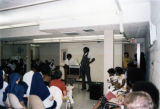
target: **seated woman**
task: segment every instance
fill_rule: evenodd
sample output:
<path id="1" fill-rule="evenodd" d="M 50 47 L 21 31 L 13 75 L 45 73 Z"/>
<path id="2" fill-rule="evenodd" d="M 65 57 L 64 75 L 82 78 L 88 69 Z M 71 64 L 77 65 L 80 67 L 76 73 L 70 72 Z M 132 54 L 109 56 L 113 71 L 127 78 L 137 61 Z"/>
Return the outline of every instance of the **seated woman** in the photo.
<path id="1" fill-rule="evenodd" d="M 116 72 L 117 77 L 118 75 L 118 80 L 116 84 L 115 91 L 117 88 L 117 95 L 122 94 L 126 92 L 127 88 L 126 76 L 125 73 L 121 67 L 117 67 L 115 68 Z"/>
<path id="2" fill-rule="evenodd" d="M 61 80 L 62 72 L 60 70 L 56 70 L 52 76 L 52 81 L 50 83 L 50 88 L 52 86 L 56 86 L 61 89 L 61 90 L 63 94 L 63 96 L 66 96 L 67 94 L 65 83 L 62 81 Z"/>
<path id="3" fill-rule="evenodd" d="M 4 81 L 5 77 L 5 74 L 3 70 L 0 70 L 0 109 L 5 109 L 5 103 L 4 105 L 2 98 L 3 100 L 3 94 L 5 90 L 5 89 L 8 85 L 8 83 Z"/>
<path id="4" fill-rule="evenodd" d="M 23 86 L 22 86 L 18 84 L 20 80 L 20 75 L 17 73 L 12 73 L 10 76 L 9 83 L 6 89 L 5 90 L 3 97 L 3 101 L 6 106 L 6 107 L 10 107 L 10 106 L 6 101 L 8 92 L 9 93 L 11 93 L 15 95 L 18 99 L 20 103 L 24 108 L 24 109 L 28 109 L 27 108 L 24 104 L 23 99 L 24 94 L 24 90 Z"/>
<path id="5" fill-rule="evenodd" d="M 42 74 L 38 73 L 40 72 L 35 72 L 32 78 L 31 88 L 30 91 L 30 95 L 37 95 L 42 100 L 44 105 L 46 109 L 54 109 L 56 106 L 56 102 L 55 102 L 53 97 L 49 91 L 48 87 L 45 85 L 42 77 Z"/>
<path id="6" fill-rule="evenodd" d="M 125 97 L 121 96 L 122 92 L 121 94 L 121 89 L 124 85 L 125 81 L 123 79 L 122 80 L 120 76 L 123 76 L 121 75 L 123 70 L 118 67 L 117 69 L 116 67 L 116 70 L 112 68 L 111 68 L 107 71 L 109 75 L 109 79 L 107 80 L 108 84 L 108 90 L 106 94 L 106 95 L 103 96 L 97 103 L 93 108 L 94 109 L 98 109 L 103 103 L 105 104 L 107 102 L 111 102 L 120 104 L 119 103 L 124 100 L 122 99 Z"/>

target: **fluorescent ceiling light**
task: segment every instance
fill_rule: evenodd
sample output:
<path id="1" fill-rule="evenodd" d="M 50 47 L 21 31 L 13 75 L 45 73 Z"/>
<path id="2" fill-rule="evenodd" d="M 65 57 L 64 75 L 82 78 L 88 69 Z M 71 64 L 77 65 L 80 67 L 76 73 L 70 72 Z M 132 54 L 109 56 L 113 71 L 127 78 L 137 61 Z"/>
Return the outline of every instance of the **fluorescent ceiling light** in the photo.
<path id="1" fill-rule="evenodd" d="M 125 39 L 124 35 L 122 34 L 114 34 L 114 39 Z"/>
<path id="2" fill-rule="evenodd" d="M 31 23 L 27 23 L 17 24 L 5 26 L 0 26 L 0 29 L 7 29 L 11 28 L 22 27 L 29 26 L 40 25 L 38 23 L 34 22 L 29 22 Z"/>
<path id="3" fill-rule="evenodd" d="M 35 47 L 39 47 L 40 45 L 35 44 L 31 44 L 30 46 Z"/>
<path id="4" fill-rule="evenodd" d="M 68 37 L 63 37 L 49 38 L 34 39 L 33 38 L 33 42 L 64 42 L 79 41 L 90 41 L 94 40 L 92 41 L 97 40 L 104 40 L 104 35 L 98 35 L 96 36 L 82 36 Z"/>

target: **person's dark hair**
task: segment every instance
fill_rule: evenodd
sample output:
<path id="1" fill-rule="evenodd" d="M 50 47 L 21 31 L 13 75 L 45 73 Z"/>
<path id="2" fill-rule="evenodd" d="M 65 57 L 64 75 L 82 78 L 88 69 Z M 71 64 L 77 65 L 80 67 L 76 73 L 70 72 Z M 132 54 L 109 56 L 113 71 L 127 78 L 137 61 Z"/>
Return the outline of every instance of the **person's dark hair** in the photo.
<path id="1" fill-rule="evenodd" d="M 32 64 L 31 66 L 31 70 L 37 71 L 38 70 L 38 66 L 36 64 Z"/>
<path id="2" fill-rule="evenodd" d="M 122 68 L 120 67 L 116 67 L 115 69 L 116 73 L 120 75 L 123 74 L 124 74 L 124 72 Z"/>
<path id="3" fill-rule="evenodd" d="M 110 70 L 109 68 L 107 72 L 110 74 L 115 74 L 115 70 L 112 68 L 110 68 Z"/>
<path id="4" fill-rule="evenodd" d="M 42 72 L 43 75 L 50 75 L 51 71 L 49 65 L 44 63 L 42 63 L 39 65 L 38 72 Z"/>
<path id="5" fill-rule="evenodd" d="M 62 72 L 59 70 L 55 70 L 52 76 L 52 79 L 60 79 L 62 75 Z"/>
<path id="6" fill-rule="evenodd" d="M 69 54 L 67 54 L 67 58 L 72 58 L 72 56 L 69 52 Z"/>
<path id="7" fill-rule="evenodd" d="M 89 48 L 88 47 L 85 47 L 82 49 L 87 51 L 85 52 L 89 52 Z"/>
<path id="8" fill-rule="evenodd" d="M 156 107 L 160 106 L 159 105 L 159 92 L 155 85 L 153 83 L 144 81 L 138 81 L 136 82 L 135 82 L 132 89 L 134 90 L 132 91 L 144 91 L 148 93 L 151 97 Z"/>
<path id="9" fill-rule="evenodd" d="M 124 55 L 129 55 L 129 53 L 128 52 L 124 52 Z"/>

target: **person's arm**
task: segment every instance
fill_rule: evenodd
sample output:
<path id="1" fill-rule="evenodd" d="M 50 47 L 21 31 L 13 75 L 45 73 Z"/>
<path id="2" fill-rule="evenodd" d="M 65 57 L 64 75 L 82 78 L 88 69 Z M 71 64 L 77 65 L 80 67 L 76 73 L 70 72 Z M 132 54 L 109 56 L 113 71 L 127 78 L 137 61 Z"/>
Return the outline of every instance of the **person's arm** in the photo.
<path id="1" fill-rule="evenodd" d="M 3 101 L 4 104 L 6 108 L 7 106 L 7 109 L 12 109 L 11 105 L 9 104 L 5 101 Z"/>
<path id="2" fill-rule="evenodd" d="M 94 59 L 93 57 L 89 63 L 90 64 L 94 62 L 95 61 L 95 57 Z"/>
<path id="3" fill-rule="evenodd" d="M 3 102 L 8 109 L 11 109 L 11 105 L 6 102 L 7 99 L 8 87 L 5 89 L 5 92 L 3 92 Z"/>
<path id="4" fill-rule="evenodd" d="M 101 103 L 101 101 L 99 99 L 97 103 L 93 108 L 94 109 L 98 109 L 100 107 Z"/>
<path id="5" fill-rule="evenodd" d="M 28 109 L 27 108 L 22 100 L 20 103 L 23 107 L 24 109 Z"/>
<path id="6" fill-rule="evenodd" d="M 65 90 L 63 90 L 63 95 L 66 96 L 67 95 L 67 91 Z"/>
<path id="7" fill-rule="evenodd" d="M 25 91 L 23 86 L 19 85 L 18 89 L 19 87 L 19 95 L 17 96 L 20 102 L 20 104 L 25 108 L 23 109 L 27 109 L 27 107 L 25 105 L 23 100 L 24 94 Z"/>
<path id="8" fill-rule="evenodd" d="M 121 84 L 118 82 L 115 86 L 115 90 L 121 89 L 125 84 L 126 80 L 124 78 L 122 81 L 122 84 Z"/>

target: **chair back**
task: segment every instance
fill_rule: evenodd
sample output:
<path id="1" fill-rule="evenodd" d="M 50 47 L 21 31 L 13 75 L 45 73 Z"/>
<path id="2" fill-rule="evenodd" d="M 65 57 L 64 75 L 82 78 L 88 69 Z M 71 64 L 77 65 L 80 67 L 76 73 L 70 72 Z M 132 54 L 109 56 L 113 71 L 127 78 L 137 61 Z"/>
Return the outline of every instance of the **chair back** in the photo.
<path id="1" fill-rule="evenodd" d="M 54 99 L 57 103 L 56 109 L 60 109 L 63 101 L 62 98 L 63 95 L 61 90 L 57 87 L 55 86 L 51 86 L 49 89 L 51 94 L 53 95 Z"/>
<path id="2" fill-rule="evenodd" d="M 45 107 L 42 101 L 38 96 L 34 95 L 30 95 L 28 99 L 28 109 L 45 109 Z"/>
<path id="3" fill-rule="evenodd" d="M 24 109 L 22 105 L 20 103 L 18 99 L 14 94 L 10 93 L 8 94 L 9 102 L 14 109 Z"/>

